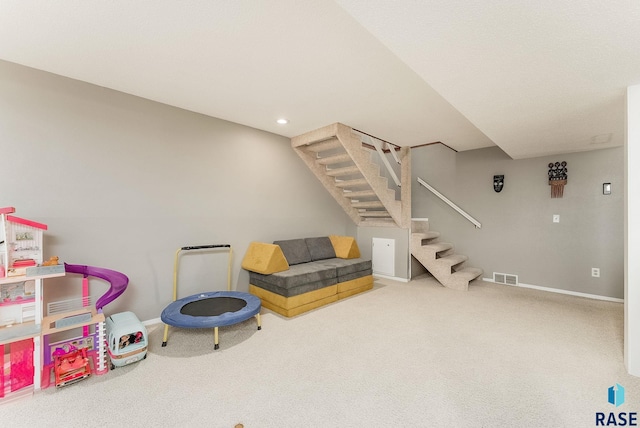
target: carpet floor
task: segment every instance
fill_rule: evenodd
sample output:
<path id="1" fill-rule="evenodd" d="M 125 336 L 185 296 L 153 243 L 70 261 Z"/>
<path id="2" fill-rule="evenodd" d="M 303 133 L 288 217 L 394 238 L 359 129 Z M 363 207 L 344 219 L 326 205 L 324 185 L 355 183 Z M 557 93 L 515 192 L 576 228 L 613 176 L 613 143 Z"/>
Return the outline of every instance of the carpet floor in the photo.
<path id="1" fill-rule="evenodd" d="M 623 304 L 475 281 L 467 293 L 445 289 L 426 276 L 404 283 L 378 278 L 372 290 L 289 319 L 262 309 L 262 330 L 257 331 L 255 319 L 220 329 L 220 350 L 213 351 L 213 330 L 170 329 L 168 347 L 162 347 L 162 325 L 149 326 L 150 349 L 146 360 L 59 389 L 49 388 L 24 399 L 0 405 L 1 427 L 176 427 L 180 426 L 233 428 L 238 423 L 247 428 L 332 427 L 595 427 L 597 413 L 640 412 L 640 379 L 627 374 L 623 362 Z M 626 401 L 618 408 L 608 403 L 608 388 L 616 384 L 624 385 Z"/>

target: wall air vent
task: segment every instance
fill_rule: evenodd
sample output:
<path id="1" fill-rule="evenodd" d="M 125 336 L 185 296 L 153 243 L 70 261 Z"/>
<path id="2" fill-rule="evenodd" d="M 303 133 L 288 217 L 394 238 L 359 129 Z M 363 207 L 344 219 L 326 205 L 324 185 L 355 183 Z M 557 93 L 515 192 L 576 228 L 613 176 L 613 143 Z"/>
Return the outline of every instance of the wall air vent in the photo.
<path id="1" fill-rule="evenodd" d="M 517 285 L 518 283 L 518 276 L 516 275 L 501 273 L 494 272 L 493 275 L 493 279 L 495 283 L 499 283 L 509 285 Z"/>

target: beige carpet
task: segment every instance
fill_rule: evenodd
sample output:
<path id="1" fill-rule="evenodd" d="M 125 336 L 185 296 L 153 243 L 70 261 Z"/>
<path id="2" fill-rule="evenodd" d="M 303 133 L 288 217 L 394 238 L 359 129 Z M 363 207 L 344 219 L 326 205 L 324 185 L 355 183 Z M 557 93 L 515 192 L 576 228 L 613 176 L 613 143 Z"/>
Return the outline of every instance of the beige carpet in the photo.
<path id="1" fill-rule="evenodd" d="M 261 332 L 256 330 L 255 319 L 220 329 L 220 349 L 214 352 L 212 331 L 171 329 L 167 348 L 161 348 L 162 328 L 150 331 L 151 350 L 146 360 L 58 390 L 50 388 L 22 401 L 0 405 L 0 427 L 14 427 L 233 427 L 240 422 L 247 428 L 292 427 L 593 427 L 596 412 L 640 412 L 640 379 L 627 375 L 623 363 L 623 304 L 613 303 L 481 282 L 473 283 L 468 293 L 445 289 L 426 276 L 407 284 L 378 279 L 372 290 L 288 320 L 263 309 Z M 626 403 L 616 409 L 607 402 L 607 389 L 617 382 L 626 388 Z"/>

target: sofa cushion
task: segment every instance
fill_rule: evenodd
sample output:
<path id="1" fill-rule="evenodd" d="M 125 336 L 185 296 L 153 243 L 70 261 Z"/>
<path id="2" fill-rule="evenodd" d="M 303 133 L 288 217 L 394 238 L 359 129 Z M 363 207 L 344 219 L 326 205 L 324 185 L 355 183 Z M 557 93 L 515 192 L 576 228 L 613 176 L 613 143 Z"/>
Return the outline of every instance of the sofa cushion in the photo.
<path id="1" fill-rule="evenodd" d="M 263 282 L 272 284 L 282 288 L 287 289 L 310 283 L 322 282 L 323 280 L 336 279 L 337 275 L 336 266 L 325 265 L 320 262 L 311 262 L 292 266 L 291 265 L 289 270 L 268 275 L 264 275 L 252 272 L 250 274 L 250 280 L 256 279 Z"/>
<path id="2" fill-rule="evenodd" d="M 329 238 L 331 241 L 335 251 L 336 257 L 345 259 L 360 258 L 361 254 L 357 244 L 355 238 L 348 236 L 329 235 Z"/>
<path id="3" fill-rule="evenodd" d="M 361 258 L 353 259 L 348 259 L 332 258 L 334 259 L 329 259 L 318 262 L 336 269 L 336 274 L 338 278 L 358 272 L 369 272 L 365 274 L 370 274 L 372 268 L 372 264 L 371 260 Z"/>
<path id="4" fill-rule="evenodd" d="M 247 270 L 263 274 L 269 274 L 281 271 L 287 270 L 289 266 L 285 257 L 280 247 L 277 245 L 258 242 L 251 242 L 242 261 L 242 267 Z"/>
<path id="5" fill-rule="evenodd" d="M 344 275 L 338 278 L 338 283 L 343 283 L 358 279 L 372 275 L 372 269 L 367 269 L 369 270 L 360 271 Z"/>
<path id="6" fill-rule="evenodd" d="M 306 238 L 305 241 L 309 251 L 312 261 L 322 260 L 327 259 L 336 258 L 336 254 L 333 246 L 331 240 L 327 237 L 316 237 L 312 238 Z"/>
<path id="7" fill-rule="evenodd" d="M 338 283 L 337 278 L 330 278 L 315 282 L 303 284 L 289 288 L 280 287 L 274 284 L 262 281 L 256 278 L 250 279 L 250 284 L 284 297 L 291 297 L 329 287 Z"/>
<path id="8" fill-rule="evenodd" d="M 293 239 L 291 240 L 282 240 L 272 242 L 280 247 L 289 265 L 295 265 L 312 261 L 307 245 L 304 239 Z"/>

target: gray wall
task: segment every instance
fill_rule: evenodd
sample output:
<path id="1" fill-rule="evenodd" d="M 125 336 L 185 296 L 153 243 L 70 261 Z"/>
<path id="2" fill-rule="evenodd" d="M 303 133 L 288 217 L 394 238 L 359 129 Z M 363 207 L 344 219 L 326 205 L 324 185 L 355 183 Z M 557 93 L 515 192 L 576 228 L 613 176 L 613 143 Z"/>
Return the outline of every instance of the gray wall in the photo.
<path id="1" fill-rule="evenodd" d="M 485 278 L 492 278 L 494 272 L 517 274 L 521 283 L 623 299 L 624 262 L 623 257 L 623 148 L 615 148 L 514 161 L 497 147 L 456 153 L 438 144 L 412 150 L 412 176 L 422 178 L 481 222 L 482 228 L 478 229 L 414 181 L 412 189 L 412 217 L 429 217 L 431 229 L 441 232 L 441 240 L 453 243 L 457 253 L 469 256 L 467 265 L 483 268 Z M 568 179 L 563 198 L 551 199 L 547 176 L 549 162 L 568 161 Z M 501 193 L 494 192 L 492 182 L 494 174 L 505 174 L 505 187 Z M 612 182 L 613 193 L 607 197 L 602 194 L 603 182 Z M 601 278 L 591 277 L 591 267 L 600 267 Z M 560 214 L 560 223 L 552 223 L 553 214 Z"/>
<path id="2" fill-rule="evenodd" d="M 15 206 L 17 216 L 45 223 L 50 227 L 45 234 L 45 257 L 56 255 L 66 262 L 111 268 L 129 275 L 130 284 L 125 294 L 104 309 L 107 314 L 132 309 L 142 320 L 156 318 L 171 300 L 173 260 L 176 249 L 185 245 L 230 243 L 235 249 L 232 277 L 233 288 L 242 291 L 248 289 L 248 274 L 239 267 L 249 242 L 335 234 L 356 234 L 351 221 L 292 150 L 289 139 L 84 83 L 0 61 L 0 207 Z M 226 288 L 226 259 L 225 255 L 187 256 L 182 261 L 179 296 Z M 80 296 L 80 278 L 47 280 L 45 287 L 45 301 Z M 104 282 L 95 280 L 93 294 L 99 295 L 108 288 Z"/>

